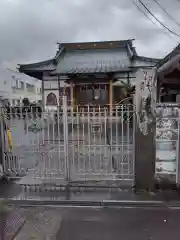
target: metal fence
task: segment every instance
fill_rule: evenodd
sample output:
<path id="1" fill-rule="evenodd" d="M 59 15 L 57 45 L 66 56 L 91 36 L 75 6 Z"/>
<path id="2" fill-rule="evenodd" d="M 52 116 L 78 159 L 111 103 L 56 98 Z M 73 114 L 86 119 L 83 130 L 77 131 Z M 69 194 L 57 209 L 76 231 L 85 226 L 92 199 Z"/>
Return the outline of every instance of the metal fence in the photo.
<path id="1" fill-rule="evenodd" d="M 3 139 L 4 155 L 3 164 L 5 174 L 13 178 L 20 178 L 23 184 L 30 184 L 35 178 L 37 182 L 52 182 L 56 183 L 65 181 L 72 182 L 81 182 L 117 180 L 128 182 L 133 185 L 134 175 L 134 128 L 133 126 L 134 110 L 132 105 L 123 105 L 119 106 L 114 106 L 110 112 L 109 107 L 103 107 L 79 106 L 69 109 L 65 106 L 48 112 L 43 112 L 19 109 L 15 111 L 9 110 L 8 112 L 2 109 L 3 122 L 1 120 L 1 127 L 3 130 Z M 9 128 L 12 136 L 12 148 L 11 148 L 7 132 Z"/>

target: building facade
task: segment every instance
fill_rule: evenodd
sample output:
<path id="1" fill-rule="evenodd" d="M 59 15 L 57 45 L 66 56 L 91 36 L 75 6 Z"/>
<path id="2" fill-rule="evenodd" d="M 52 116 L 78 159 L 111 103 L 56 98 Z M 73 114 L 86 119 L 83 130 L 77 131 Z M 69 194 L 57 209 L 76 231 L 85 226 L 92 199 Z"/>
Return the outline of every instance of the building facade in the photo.
<path id="1" fill-rule="evenodd" d="M 108 105 L 111 110 L 113 104 L 118 104 L 124 98 L 123 94 L 124 84 L 128 84 L 135 85 L 137 73 L 140 68 L 150 67 L 151 68 L 155 66 L 159 60 L 140 56 L 137 53 L 133 44 L 133 40 L 123 40 L 121 41 L 93 42 L 73 43 L 60 43 L 56 56 L 52 59 L 42 62 L 19 66 L 19 71 L 36 78 L 42 80 L 43 102 L 46 107 L 55 107 L 62 104 L 62 95 L 66 94 L 68 103 L 70 106 L 81 105 Z"/>
<path id="2" fill-rule="evenodd" d="M 0 85 L 1 83 L 0 89 L 2 89 L 0 92 L 2 101 L 5 100 L 9 101 L 12 106 L 19 106 L 21 105 L 24 98 L 28 98 L 31 102 L 37 102 L 42 101 L 42 81 L 19 72 L 9 69 L 5 69 L 0 71 L 1 73 L 1 78 Z"/>

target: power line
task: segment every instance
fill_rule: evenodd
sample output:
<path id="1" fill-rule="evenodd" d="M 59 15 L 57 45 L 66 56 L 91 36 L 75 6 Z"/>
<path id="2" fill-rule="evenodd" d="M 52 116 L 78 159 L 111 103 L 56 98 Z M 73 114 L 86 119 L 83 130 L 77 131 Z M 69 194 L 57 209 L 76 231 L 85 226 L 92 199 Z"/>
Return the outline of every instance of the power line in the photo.
<path id="1" fill-rule="evenodd" d="M 147 6 L 140 0 L 138 0 L 139 2 L 146 10 L 158 23 L 166 29 L 172 34 L 180 38 L 180 35 L 175 32 L 169 28 L 155 16 Z"/>
<path id="2" fill-rule="evenodd" d="M 142 14 L 149 20 L 157 27 L 159 28 L 159 26 L 150 18 L 148 14 L 147 14 L 138 6 L 134 0 L 132 0 L 133 3 Z M 172 39 L 172 36 L 168 33 L 164 31 L 163 32 L 164 34 Z"/>
<path id="3" fill-rule="evenodd" d="M 163 10 L 164 14 L 165 12 L 167 16 L 180 27 L 180 23 L 178 21 L 177 22 L 175 18 L 170 15 L 172 14 L 169 14 L 162 4 L 159 4 L 161 3 L 157 0 L 152 0 Z M 180 2 L 180 1 L 179 0 L 179 2 Z"/>

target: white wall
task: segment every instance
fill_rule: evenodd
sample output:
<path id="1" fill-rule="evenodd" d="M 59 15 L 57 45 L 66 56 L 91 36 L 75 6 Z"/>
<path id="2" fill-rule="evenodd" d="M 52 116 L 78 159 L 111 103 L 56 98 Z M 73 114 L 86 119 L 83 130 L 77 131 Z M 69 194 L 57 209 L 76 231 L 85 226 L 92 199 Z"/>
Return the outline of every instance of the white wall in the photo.
<path id="1" fill-rule="evenodd" d="M 62 97 L 60 96 L 59 95 L 59 88 L 58 79 L 56 79 L 53 77 L 45 77 L 44 86 L 44 100 L 45 108 L 48 109 L 53 109 L 58 107 L 54 106 L 47 106 L 46 103 L 47 97 L 50 93 L 54 93 L 55 94 L 57 99 L 57 103 L 59 104 L 59 97 Z M 70 86 L 69 84 L 65 83 L 65 81 L 61 79 L 60 82 L 60 87 L 66 87 Z M 49 90 L 46 90 L 47 89 Z M 58 90 L 55 90 L 56 89 Z"/>
<path id="2" fill-rule="evenodd" d="M 9 99 L 10 103 L 11 103 L 17 100 L 21 100 L 19 101 L 22 102 L 22 99 L 25 98 L 29 98 L 30 101 L 37 101 L 42 100 L 42 90 L 40 94 L 40 89 L 42 89 L 42 84 L 43 83 L 39 80 L 28 76 L 22 73 L 9 69 L 0 69 L 0 96 L 5 99 Z M 27 91 L 26 86 L 27 83 L 34 86 L 35 90 L 34 92 L 29 92 Z M 21 89 L 20 87 L 22 81 L 24 84 L 24 89 Z"/>
<path id="3" fill-rule="evenodd" d="M 44 89 L 59 89 L 58 82 L 59 81 L 44 81 Z"/>

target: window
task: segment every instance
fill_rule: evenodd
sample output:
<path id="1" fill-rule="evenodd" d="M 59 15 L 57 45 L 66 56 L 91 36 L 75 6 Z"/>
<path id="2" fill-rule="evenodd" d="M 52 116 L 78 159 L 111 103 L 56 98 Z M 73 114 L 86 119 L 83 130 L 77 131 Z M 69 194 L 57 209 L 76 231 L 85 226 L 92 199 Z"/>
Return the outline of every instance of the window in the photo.
<path id="1" fill-rule="evenodd" d="M 17 106 L 20 106 L 20 101 L 21 100 L 17 99 Z"/>
<path id="2" fill-rule="evenodd" d="M 51 94 L 48 94 L 46 101 L 46 105 L 51 106 L 57 106 L 57 99 L 55 94 L 53 93 L 49 93 Z"/>
<path id="3" fill-rule="evenodd" d="M 18 88 L 18 80 L 16 78 L 16 83 L 15 87 Z"/>
<path id="4" fill-rule="evenodd" d="M 23 89 L 24 89 L 24 82 L 20 81 L 20 88 Z"/>
<path id="5" fill-rule="evenodd" d="M 16 100 L 14 99 L 12 99 L 12 105 L 15 106 L 16 104 Z"/>
<path id="6" fill-rule="evenodd" d="M 34 85 L 33 85 L 26 83 L 26 86 L 27 92 L 34 92 L 35 90 L 35 89 Z"/>

